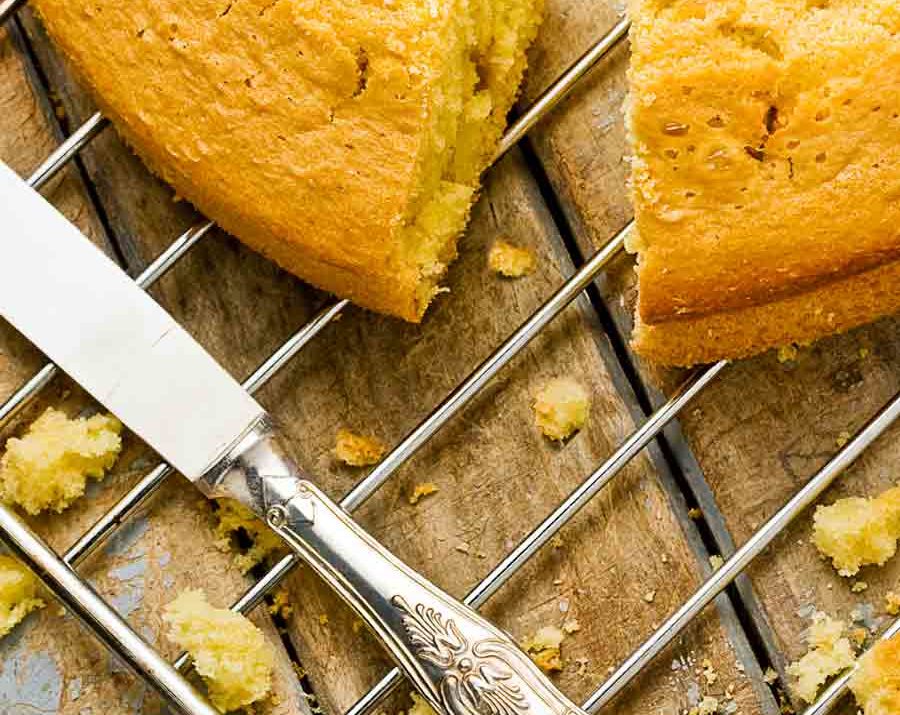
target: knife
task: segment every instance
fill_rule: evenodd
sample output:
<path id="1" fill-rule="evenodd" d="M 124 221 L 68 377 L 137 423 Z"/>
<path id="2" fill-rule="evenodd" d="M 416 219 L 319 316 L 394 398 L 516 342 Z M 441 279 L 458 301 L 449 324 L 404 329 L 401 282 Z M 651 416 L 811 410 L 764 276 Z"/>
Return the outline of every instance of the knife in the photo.
<path id="1" fill-rule="evenodd" d="M 63 370 L 210 498 L 228 497 L 239 500 L 259 516 L 348 603 L 381 640 L 396 663 L 431 706 L 446 715 L 585 715 L 556 689 L 508 635 L 410 569 L 362 529 L 295 466 L 276 442 L 273 424 L 266 412 L 175 320 L 44 199 L 0 161 L 0 314 Z"/>

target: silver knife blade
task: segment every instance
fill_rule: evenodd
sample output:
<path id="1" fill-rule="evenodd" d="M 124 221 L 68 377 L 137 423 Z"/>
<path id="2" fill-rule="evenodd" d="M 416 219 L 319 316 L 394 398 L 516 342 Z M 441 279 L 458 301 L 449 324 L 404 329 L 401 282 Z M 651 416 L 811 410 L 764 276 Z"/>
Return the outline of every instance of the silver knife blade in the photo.
<path id="1" fill-rule="evenodd" d="M 0 161 L 0 314 L 63 370 L 185 476 L 196 481 L 265 414 L 263 409 L 183 328 L 80 231 Z"/>

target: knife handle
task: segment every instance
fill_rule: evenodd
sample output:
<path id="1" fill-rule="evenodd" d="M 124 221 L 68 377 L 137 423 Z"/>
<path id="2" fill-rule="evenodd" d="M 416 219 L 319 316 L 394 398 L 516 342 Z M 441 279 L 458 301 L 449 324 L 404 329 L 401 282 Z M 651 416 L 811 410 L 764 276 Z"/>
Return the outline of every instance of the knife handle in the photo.
<path id="1" fill-rule="evenodd" d="M 516 645 L 510 636 L 447 594 L 398 559 L 353 521 L 348 514 L 302 475 L 279 450 L 263 426 L 261 433 L 223 470 L 200 485 L 210 496 L 238 498 L 255 511 L 346 601 L 382 641 L 394 660 L 421 695 L 442 715 L 585 715 L 578 707 L 566 698 Z"/>

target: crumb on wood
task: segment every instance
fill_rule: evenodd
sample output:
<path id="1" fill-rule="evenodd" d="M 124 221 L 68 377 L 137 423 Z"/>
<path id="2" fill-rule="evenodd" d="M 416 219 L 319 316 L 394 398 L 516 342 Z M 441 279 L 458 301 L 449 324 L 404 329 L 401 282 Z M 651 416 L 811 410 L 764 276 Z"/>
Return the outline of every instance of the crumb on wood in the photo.
<path id="1" fill-rule="evenodd" d="M 542 671 L 546 673 L 558 672 L 563 669 L 563 664 L 561 652 L 561 646 L 566 634 L 560 629 L 554 626 L 545 626 L 536 631 L 533 635 L 522 642 L 522 648 Z"/>
<path id="2" fill-rule="evenodd" d="M 386 450 L 384 444 L 376 438 L 357 434 L 341 427 L 336 434 L 334 453 L 337 459 L 350 466 L 357 467 L 371 466 L 377 464 L 383 456 Z"/>
<path id="3" fill-rule="evenodd" d="M 81 417 L 71 418 L 59 410 L 49 408 L 29 426 L 22 438 L 10 438 L 6 443 L 6 452 L 0 460 L 0 501 L 17 505 L 33 516 L 45 510 L 61 512 L 84 493 L 88 478 L 101 479 L 114 464 L 121 450 L 121 422 L 111 415 L 99 414 L 86 418 Z"/>
<path id="4" fill-rule="evenodd" d="M 0 555 L 0 638 L 8 633 L 31 612 L 43 607 L 46 605 L 40 583 L 32 572 L 15 559 L 5 555 Z"/>
<path id="5" fill-rule="evenodd" d="M 274 615 L 277 615 L 286 620 L 289 619 L 293 612 L 293 605 L 290 601 L 289 595 L 286 589 L 282 587 L 276 590 L 272 598 L 272 602 L 268 608 L 269 612 Z"/>
<path id="6" fill-rule="evenodd" d="M 713 696 L 707 695 L 694 707 L 689 710 L 689 715 L 715 715 L 719 710 L 719 699 Z"/>
<path id="7" fill-rule="evenodd" d="M 819 506 L 814 514 L 813 541 L 819 552 L 830 559 L 840 575 L 847 577 L 856 575 L 862 567 L 871 565 L 882 566 L 897 552 L 897 542 L 900 537 L 900 487 L 895 487 L 874 498 L 852 497 L 841 499 L 828 506 Z"/>
<path id="8" fill-rule="evenodd" d="M 812 622 L 807 634 L 809 651 L 797 661 L 789 665 L 788 672 L 795 680 L 794 688 L 799 698 L 808 703 L 814 702 L 821 686 L 825 684 L 829 678 L 852 666 L 855 660 L 855 653 L 850 640 L 845 634 L 846 628 L 844 623 L 832 618 L 821 612 L 815 612 L 812 617 Z"/>
<path id="9" fill-rule="evenodd" d="M 215 608 L 208 603 L 203 591 L 189 590 L 182 593 L 164 609 L 163 620 L 168 625 L 168 638 L 189 652 L 196 670 L 205 682 L 213 705 L 224 713 L 244 707 L 265 697 L 270 693 L 272 672 L 275 664 L 274 650 L 261 631 L 247 618 L 226 608 Z"/>
<path id="10" fill-rule="evenodd" d="M 863 592 L 867 590 L 869 586 L 867 582 L 863 581 L 857 581 L 853 583 L 851 588 L 851 592 L 858 594 Z"/>
<path id="11" fill-rule="evenodd" d="M 564 441 L 583 428 L 586 422 L 590 405 L 588 394 L 584 387 L 571 377 L 560 377 L 548 381 L 536 392 L 533 406 L 536 424 L 544 435 L 553 441 Z"/>
<path id="12" fill-rule="evenodd" d="M 711 567 L 713 571 L 717 571 L 724 566 L 724 560 L 722 556 L 717 554 L 709 556 L 709 562 Z"/>
<path id="13" fill-rule="evenodd" d="M 570 635 L 574 633 L 579 631 L 581 628 L 579 621 L 576 619 L 568 619 L 563 623 L 562 628 L 565 634 Z"/>
<path id="14" fill-rule="evenodd" d="M 778 347 L 777 354 L 777 358 L 780 363 L 792 362 L 796 360 L 799 351 L 797 345 L 793 344 Z"/>
<path id="15" fill-rule="evenodd" d="M 488 266 L 491 271 L 506 278 L 519 278 L 533 273 L 537 264 L 536 257 L 530 249 L 516 246 L 504 239 L 499 239 L 494 242 L 488 254 Z"/>
<path id="16" fill-rule="evenodd" d="M 439 491 L 438 486 L 432 482 L 426 482 L 415 485 L 411 494 L 409 495 L 408 500 L 411 505 L 417 505 L 422 499 Z"/>
<path id="17" fill-rule="evenodd" d="M 885 597 L 885 612 L 889 615 L 895 616 L 900 615 L 900 594 L 890 590 Z"/>

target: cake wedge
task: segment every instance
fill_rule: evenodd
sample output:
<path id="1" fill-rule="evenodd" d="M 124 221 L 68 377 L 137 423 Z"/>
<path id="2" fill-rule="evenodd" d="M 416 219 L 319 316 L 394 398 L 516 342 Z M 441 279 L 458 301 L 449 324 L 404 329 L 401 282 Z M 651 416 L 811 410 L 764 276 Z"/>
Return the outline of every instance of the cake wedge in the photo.
<path id="1" fill-rule="evenodd" d="M 417 322 L 436 293 L 478 191 L 479 179 L 496 146 L 525 68 L 525 50 L 537 32 L 541 0 L 191 0 L 182 3 L 171 0 L 35 0 L 45 25 L 123 138 L 156 174 L 223 228 L 304 280 L 371 309 Z"/>
<path id="2" fill-rule="evenodd" d="M 634 344 L 638 353 L 657 363 L 684 365 L 745 356 L 793 343 L 806 343 L 900 311 L 900 25 L 900 8 L 891 0 L 834 0 L 830 2 L 779 0 L 701 2 L 697 0 L 632 0 L 630 95 L 627 118 L 632 144 L 632 189 L 636 226 L 628 247 L 638 255 L 639 297 Z"/>

